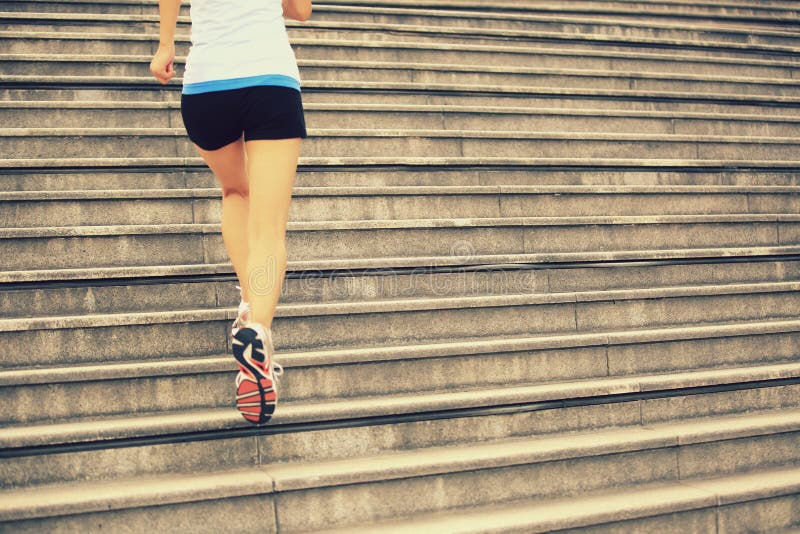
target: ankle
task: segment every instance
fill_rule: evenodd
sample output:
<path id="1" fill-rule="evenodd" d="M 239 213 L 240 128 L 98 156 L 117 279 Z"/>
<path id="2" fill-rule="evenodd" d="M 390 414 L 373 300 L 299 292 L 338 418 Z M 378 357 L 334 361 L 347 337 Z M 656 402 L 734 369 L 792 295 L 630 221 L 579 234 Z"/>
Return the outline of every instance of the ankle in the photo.
<path id="1" fill-rule="evenodd" d="M 261 328 L 266 332 L 271 332 L 271 325 L 268 325 L 261 321 L 259 321 L 252 317 L 252 312 L 247 319 L 246 324 L 248 326 L 257 325 Z"/>
<path id="2" fill-rule="evenodd" d="M 242 288 L 243 287 L 238 285 L 234 287 L 239 290 L 240 294 L 240 299 L 242 303 L 249 304 L 249 296 L 246 290 Z"/>

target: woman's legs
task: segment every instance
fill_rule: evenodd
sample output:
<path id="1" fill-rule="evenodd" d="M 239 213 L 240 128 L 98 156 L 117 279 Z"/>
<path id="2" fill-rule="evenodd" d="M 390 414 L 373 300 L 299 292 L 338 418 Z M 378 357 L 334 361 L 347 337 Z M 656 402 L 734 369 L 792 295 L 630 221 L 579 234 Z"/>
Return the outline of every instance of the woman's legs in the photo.
<path id="1" fill-rule="evenodd" d="M 207 151 L 195 145 L 196 149 L 217 178 L 222 188 L 222 215 L 221 220 L 223 241 L 241 286 L 243 300 L 247 301 L 248 295 L 247 275 L 246 271 L 248 251 L 249 190 L 246 155 L 243 138 L 241 138 L 217 150 Z"/>
<path id="2" fill-rule="evenodd" d="M 252 140 L 245 142 L 241 138 L 217 150 L 208 151 L 195 147 L 222 186 L 222 234 L 224 243 L 242 289 L 242 298 L 250 303 L 250 320 L 260 323 L 270 329 L 279 298 L 286 266 L 285 237 L 292 191 L 302 138 L 271 140 Z"/>
<path id="3" fill-rule="evenodd" d="M 280 295 L 286 267 L 286 229 L 292 192 L 301 145 L 301 138 L 268 140 L 250 140 L 245 142 L 247 176 L 249 180 L 249 214 L 247 227 L 248 253 L 245 284 L 248 288 L 251 313 L 250 319 L 270 329 Z"/>

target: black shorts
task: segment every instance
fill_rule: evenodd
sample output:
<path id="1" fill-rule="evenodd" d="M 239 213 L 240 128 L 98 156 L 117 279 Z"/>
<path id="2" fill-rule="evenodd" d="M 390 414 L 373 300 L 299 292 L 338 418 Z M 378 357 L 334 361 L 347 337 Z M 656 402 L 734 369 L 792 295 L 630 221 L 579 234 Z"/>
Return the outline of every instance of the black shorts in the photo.
<path id="1" fill-rule="evenodd" d="M 216 150 L 240 138 L 243 132 L 245 141 L 257 139 L 270 139 L 303 138 L 307 136 L 300 90 L 289 87 L 272 85 L 261 85 L 192 94 L 181 94 L 181 114 L 189 139 L 204 150 Z"/>

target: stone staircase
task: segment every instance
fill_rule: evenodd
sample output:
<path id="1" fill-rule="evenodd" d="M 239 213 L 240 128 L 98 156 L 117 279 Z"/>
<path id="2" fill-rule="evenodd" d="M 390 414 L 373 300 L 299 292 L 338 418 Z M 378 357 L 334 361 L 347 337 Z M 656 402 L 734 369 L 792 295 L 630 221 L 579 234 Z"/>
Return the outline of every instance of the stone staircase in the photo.
<path id="1" fill-rule="evenodd" d="M 219 188 L 185 136 L 179 110 L 180 80 L 161 87 L 148 72 L 158 33 L 157 2 L 150 0 L 4 0 L 0 5 L 0 416 L 0 531 L 5 532 L 591 532 L 797 532 L 800 524 L 800 3 L 783 0 L 580 0 L 547 3 L 534 0 L 334 0 L 315 6 L 311 21 L 286 23 L 300 64 L 309 137 L 304 143 L 288 232 L 289 270 L 274 325 L 278 361 L 284 366 L 278 410 L 269 425 L 253 428 L 233 409 L 234 366 L 227 335 L 239 297 L 219 232 Z M 188 3 L 179 22 L 178 74 L 189 43 Z"/>

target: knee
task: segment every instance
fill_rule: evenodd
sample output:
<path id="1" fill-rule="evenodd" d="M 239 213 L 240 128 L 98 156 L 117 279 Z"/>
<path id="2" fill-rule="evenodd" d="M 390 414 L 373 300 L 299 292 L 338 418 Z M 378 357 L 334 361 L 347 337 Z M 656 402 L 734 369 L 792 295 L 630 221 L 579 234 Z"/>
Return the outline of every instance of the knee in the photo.
<path id="1" fill-rule="evenodd" d="M 283 244 L 285 238 L 286 228 L 285 221 L 277 214 L 273 214 L 268 212 L 259 214 L 251 213 L 248 228 L 248 232 L 251 240 L 258 244 L 265 243 L 269 243 L 273 248 Z"/>
<path id="2" fill-rule="evenodd" d="M 238 196 L 246 199 L 249 195 L 249 188 L 245 186 L 236 184 L 225 184 L 221 184 L 222 194 L 223 198 L 227 198 L 233 196 Z"/>

